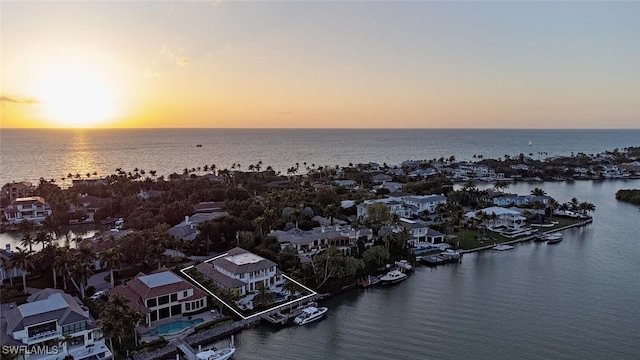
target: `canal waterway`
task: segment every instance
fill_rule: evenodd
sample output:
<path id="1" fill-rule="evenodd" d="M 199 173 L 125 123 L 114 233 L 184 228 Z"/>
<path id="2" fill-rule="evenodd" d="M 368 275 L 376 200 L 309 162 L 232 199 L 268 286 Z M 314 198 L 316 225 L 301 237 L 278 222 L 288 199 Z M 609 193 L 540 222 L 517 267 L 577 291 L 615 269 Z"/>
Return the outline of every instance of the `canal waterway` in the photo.
<path id="1" fill-rule="evenodd" d="M 526 195 L 538 186 L 562 203 L 574 198 L 593 203 L 597 207 L 592 225 L 564 230 L 564 240 L 554 245 L 530 242 L 516 244 L 514 249 L 502 252 L 491 250 L 465 255 L 461 264 L 451 264 L 433 268 L 421 267 L 406 281 L 391 286 L 351 290 L 320 303 L 330 309 L 325 319 L 308 325 L 281 327 L 266 325 L 243 331 L 235 337 L 238 350 L 233 359 L 578 359 L 637 359 L 640 351 L 640 307 L 636 304 L 640 296 L 640 246 L 640 213 L 638 207 L 614 200 L 618 189 L 640 188 L 640 180 L 596 182 L 586 181 L 547 183 L 515 183 L 507 191 Z"/>

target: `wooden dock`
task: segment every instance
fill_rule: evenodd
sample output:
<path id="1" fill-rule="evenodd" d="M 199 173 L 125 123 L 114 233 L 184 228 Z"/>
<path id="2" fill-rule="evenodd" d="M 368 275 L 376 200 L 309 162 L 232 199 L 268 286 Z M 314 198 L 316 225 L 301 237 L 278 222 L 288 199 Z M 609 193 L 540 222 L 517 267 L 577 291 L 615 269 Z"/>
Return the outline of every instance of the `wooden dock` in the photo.
<path id="1" fill-rule="evenodd" d="M 259 316 L 273 324 L 279 324 L 284 325 L 288 323 L 293 319 L 302 313 L 302 311 L 305 307 L 312 306 L 317 306 L 316 299 L 317 301 L 317 296 L 312 296 L 314 297 L 304 299 L 297 302 L 291 303 L 277 307 L 268 312 L 265 313 Z"/>

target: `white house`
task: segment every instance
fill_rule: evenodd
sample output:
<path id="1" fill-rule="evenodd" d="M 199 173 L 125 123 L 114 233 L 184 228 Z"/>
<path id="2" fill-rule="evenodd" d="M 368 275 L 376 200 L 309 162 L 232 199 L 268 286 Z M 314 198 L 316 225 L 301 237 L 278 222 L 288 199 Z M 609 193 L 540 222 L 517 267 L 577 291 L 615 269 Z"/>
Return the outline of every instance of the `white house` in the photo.
<path id="1" fill-rule="evenodd" d="M 225 288 L 237 289 L 242 296 L 255 291 L 258 283 L 262 283 L 266 288 L 274 288 L 284 283 L 281 273 L 274 262 L 240 248 L 237 247 L 230 250 L 226 253 L 211 260 L 195 266 L 196 270 L 213 281 L 218 287 Z"/>
<path id="2" fill-rule="evenodd" d="M 382 203 L 388 206 L 391 214 L 396 214 L 402 218 L 408 218 L 417 216 L 421 212 L 426 211 L 433 212 L 439 204 L 446 204 L 447 198 L 442 195 L 425 195 L 421 196 L 409 196 L 397 197 L 393 196 L 388 198 L 367 200 L 362 203 L 357 205 L 357 217 L 367 217 L 367 208 L 371 205 L 377 203 Z"/>
<path id="3" fill-rule="evenodd" d="M 145 315 L 147 324 L 150 325 L 154 321 L 179 316 L 183 314 L 198 311 L 207 307 L 207 296 L 204 292 L 167 269 L 161 268 L 147 275 L 140 273 L 124 285 L 119 285 L 108 291 L 108 295 L 118 294 L 129 300 L 127 304 L 130 308 Z"/>
<path id="4" fill-rule="evenodd" d="M 485 208 L 477 211 L 466 212 L 465 216 L 470 219 L 477 218 L 477 213 L 481 211 L 485 214 L 485 219 L 482 223 L 489 228 L 496 228 L 503 227 L 513 229 L 520 229 L 526 226 L 526 218 L 519 211 L 496 206 L 496 207 Z"/>
<path id="5" fill-rule="evenodd" d="M 22 222 L 24 220 L 29 220 L 38 223 L 40 223 L 44 221 L 46 217 L 52 214 L 52 210 L 42 197 L 32 196 L 34 197 L 16 198 L 5 210 L 5 217 L 10 223 L 15 224 Z"/>
<path id="6" fill-rule="evenodd" d="M 372 245 L 373 239 L 373 234 L 371 229 L 354 229 L 348 226 L 343 226 L 325 227 L 323 226 L 306 231 L 296 228 L 286 231 L 276 230 L 269 234 L 277 239 L 282 248 L 292 246 L 297 250 L 300 255 L 311 256 L 331 246 L 336 246 L 346 255 L 350 255 L 352 247 L 356 246 L 358 239 L 362 239 L 365 243 L 365 247 Z"/>
<path id="7" fill-rule="evenodd" d="M 111 352 L 106 346 L 103 340 L 99 339 L 100 331 L 96 326 L 96 322 L 79 299 L 65 293 L 61 290 L 48 288 L 40 291 L 27 298 L 28 302 L 5 312 L 6 326 L 0 334 L 3 345 L 12 346 L 26 346 L 32 354 L 27 354 L 26 359 L 49 360 L 62 359 L 67 353 L 77 360 L 87 359 L 98 360 L 105 360 L 114 358 Z M 64 341 L 66 336 L 69 341 Z"/>

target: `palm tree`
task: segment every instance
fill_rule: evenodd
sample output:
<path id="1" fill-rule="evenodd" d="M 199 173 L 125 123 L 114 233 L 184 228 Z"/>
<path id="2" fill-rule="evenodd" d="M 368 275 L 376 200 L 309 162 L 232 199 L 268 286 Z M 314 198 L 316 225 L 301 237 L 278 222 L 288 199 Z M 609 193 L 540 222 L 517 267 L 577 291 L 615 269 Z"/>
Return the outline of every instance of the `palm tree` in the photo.
<path id="1" fill-rule="evenodd" d="M 110 272 L 110 278 L 111 288 L 115 287 L 114 286 L 114 276 L 113 271 L 116 266 L 120 267 L 121 263 L 124 259 L 124 254 L 119 246 L 109 248 L 109 249 L 99 254 L 99 258 L 101 267 L 107 267 Z"/>
<path id="2" fill-rule="evenodd" d="M 81 295 L 81 299 L 84 300 L 85 298 L 85 290 L 88 279 L 93 273 L 89 267 L 82 263 L 76 262 L 71 266 L 70 271 L 71 275 L 71 279 L 74 285 Z M 78 280 L 77 284 L 75 280 Z"/>
<path id="3" fill-rule="evenodd" d="M 10 262 L 12 267 L 22 270 L 23 285 L 23 289 L 24 293 L 27 293 L 26 279 L 26 275 L 28 270 L 34 267 L 34 264 L 32 260 L 31 251 L 27 251 L 23 248 L 17 247 L 17 251 L 13 253 Z"/>
<path id="4" fill-rule="evenodd" d="M 273 302 L 273 295 L 268 287 L 263 284 L 265 283 L 260 282 L 256 284 L 256 289 L 257 293 L 255 297 L 256 301 L 262 305 L 267 305 Z"/>
<path id="5" fill-rule="evenodd" d="M 32 221 L 25 219 L 18 223 L 18 231 L 22 233 L 23 233 L 23 240 L 26 235 L 31 233 L 35 228 L 36 224 Z M 33 243 L 27 245 L 29 245 L 29 250 L 32 251 L 32 247 Z M 23 244 L 23 246 L 27 246 L 25 245 Z"/>
<path id="6" fill-rule="evenodd" d="M 531 195 L 536 196 L 545 196 L 546 194 L 546 192 L 540 188 L 537 188 L 537 187 L 532 190 L 531 191 Z"/>
<path id="7" fill-rule="evenodd" d="M 30 252 L 34 251 L 33 250 L 32 247 L 35 243 L 36 245 L 36 239 L 32 237 L 30 233 L 26 231 L 22 237 L 21 245 L 26 248 L 28 245 L 29 251 Z"/>
<path id="8" fill-rule="evenodd" d="M 557 210 L 560 206 L 560 205 L 557 200 L 556 200 L 552 198 L 547 202 L 546 206 L 550 211 L 550 221 L 552 221 L 555 210 L 556 208 Z"/>
<path id="9" fill-rule="evenodd" d="M 589 212 L 593 212 L 596 210 L 596 206 L 594 204 L 584 201 L 586 202 L 582 202 L 578 205 L 578 209 L 582 212 L 582 214 L 586 216 Z"/>
<path id="10" fill-rule="evenodd" d="M 510 187 L 510 183 L 509 183 L 505 181 L 495 181 L 493 185 L 493 188 L 498 191 L 500 191 L 508 189 Z"/>
<path id="11" fill-rule="evenodd" d="M 59 248 L 55 245 L 50 244 L 45 247 L 38 253 L 34 255 L 40 268 L 44 269 L 51 268 L 52 272 L 53 280 L 54 284 L 54 288 L 57 288 L 57 273 L 55 264 L 57 256 L 59 252 Z"/>

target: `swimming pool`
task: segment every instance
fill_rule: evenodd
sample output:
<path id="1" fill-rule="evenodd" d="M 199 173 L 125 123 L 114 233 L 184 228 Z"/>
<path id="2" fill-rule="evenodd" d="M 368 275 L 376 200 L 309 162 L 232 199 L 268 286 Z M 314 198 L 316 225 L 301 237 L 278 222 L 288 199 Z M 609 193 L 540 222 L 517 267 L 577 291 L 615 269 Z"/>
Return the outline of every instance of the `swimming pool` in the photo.
<path id="1" fill-rule="evenodd" d="M 204 322 L 204 319 L 199 318 L 192 320 L 180 320 L 174 321 L 170 323 L 164 324 L 151 329 L 143 334 L 145 336 L 155 336 L 171 334 L 176 334 L 181 332 L 185 330 L 191 326 Z"/>

